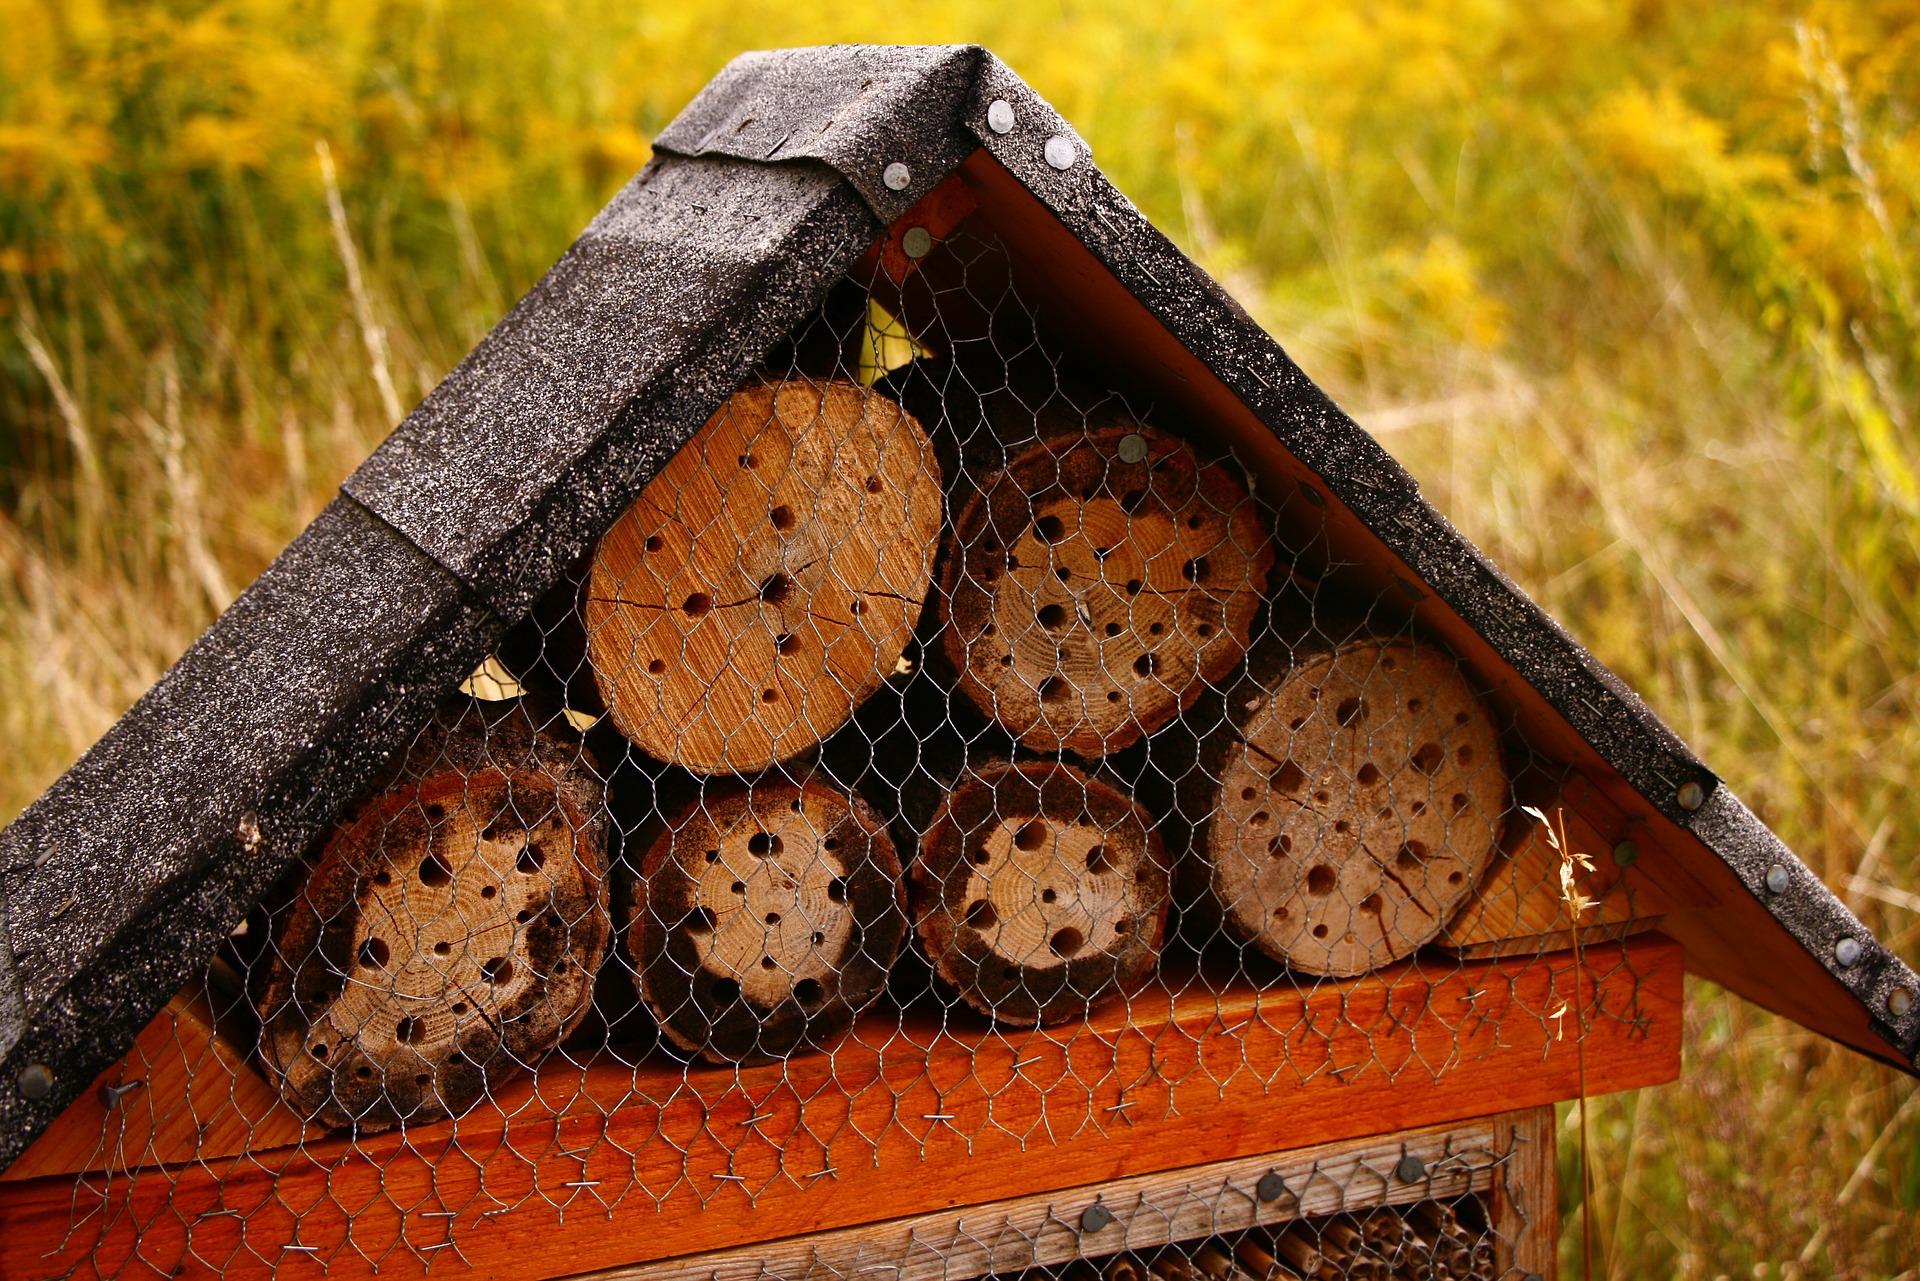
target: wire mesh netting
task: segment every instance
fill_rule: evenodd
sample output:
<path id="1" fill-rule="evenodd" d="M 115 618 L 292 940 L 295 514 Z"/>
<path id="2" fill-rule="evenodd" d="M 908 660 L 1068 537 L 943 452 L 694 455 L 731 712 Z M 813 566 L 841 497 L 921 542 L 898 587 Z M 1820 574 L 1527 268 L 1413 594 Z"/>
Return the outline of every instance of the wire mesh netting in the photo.
<path id="1" fill-rule="evenodd" d="M 1030 1146 L 1109 1134 L 1231 1090 L 1378 1073 L 1417 1089 L 1494 1043 L 1544 1043 L 1639 1017 L 1627 952 L 1589 949 L 1584 970 L 1559 959 L 1577 921 L 1589 940 L 1646 919 L 1627 874 L 1635 849 L 1564 765 L 1531 748 L 1511 711 L 1334 537 L 1318 491 L 1255 474 L 1190 406 L 1143 401 L 1117 352 L 1095 359 L 1048 329 L 997 238 L 965 231 L 851 277 L 671 461 L 575 570 L 448 702 L 405 755 L 146 1033 L 110 1084 L 97 1148 L 77 1161 L 70 1239 L 97 1273 L 461 1255 L 463 1232 L 528 1204 L 597 1215 L 627 1199 L 744 1196 L 990 1133 Z M 1486 1217 L 1471 1196 L 1060 1264 L 1059 1278 L 1491 1277 Z M 1469 957 L 1510 958 L 1468 976 Z"/>

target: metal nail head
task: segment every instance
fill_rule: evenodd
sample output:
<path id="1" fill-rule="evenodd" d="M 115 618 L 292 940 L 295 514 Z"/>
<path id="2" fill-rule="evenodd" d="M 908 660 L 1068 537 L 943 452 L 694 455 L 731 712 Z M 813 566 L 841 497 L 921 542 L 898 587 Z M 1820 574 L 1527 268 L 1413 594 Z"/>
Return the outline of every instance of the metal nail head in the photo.
<path id="1" fill-rule="evenodd" d="M 1886 1003 L 1890 1013 L 1896 1017 L 1903 1018 L 1912 1012 L 1915 1002 L 1913 991 L 1903 987 L 1897 987 L 1889 992 Z"/>
<path id="2" fill-rule="evenodd" d="M 1837 963 L 1844 968 L 1850 968 L 1860 960 L 1862 949 L 1860 942 L 1856 938 L 1849 937 L 1838 940 L 1834 948 L 1834 956 Z"/>
<path id="3" fill-rule="evenodd" d="M 1776 895 L 1785 893 L 1790 886 L 1791 880 L 1790 874 L 1784 865 L 1776 864 L 1770 866 L 1766 874 L 1765 883 L 1768 890 Z"/>
<path id="4" fill-rule="evenodd" d="M 1083 1232 L 1096 1233 L 1113 1223 L 1114 1217 L 1111 1211 L 1101 1203 L 1097 1202 L 1085 1208 L 1079 1223 Z"/>
<path id="5" fill-rule="evenodd" d="M 1695 781 L 1688 781 L 1680 786 L 1676 796 L 1677 802 L 1682 809 L 1690 812 L 1698 810 L 1704 802 L 1705 794 L 1702 785 Z"/>
<path id="6" fill-rule="evenodd" d="M 902 238 L 902 250 L 909 259 L 922 259 L 930 252 L 933 242 L 930 232 L 923 226 L 915 226 L 907 229 Z"/>
<path id="7" fill-rule="evenodd" d="M 892 162 L 885 167 L 882 177 L 886 187 L 894 191 L 902 191 L 911 184 L 911 170 L 902 162 Z"/>
<path id="8" fill-rule="evenodd" d="M 1285 1177 L 1278 1170 L 1270 1170 L 1256 1183 L 1255 1194 L 1262 1203 L 1271 1203 L 1277 1200 L 1288 1191 Z"/>
<path id="9" fill-rule="evenodd" d="M 1148 455 L 1148 444 L 1144 436 L 1138 433 L 1128 433 L 1119 441 L 1117 451 L 1120 461 L 1130 464 L 1144 462 Z"/>
<path id="10" fill-rule="evenodd" d="M 1078 158 L 1078 149 L 1073 141 L 1063 135 L 1054 135 L 1047 140 L 1044 147 L 1044 156 L 1046 161 L 1052 168 L 1063 171 L 1072 167 Z"/>
<path id="11" fill-rule="evenodd" d="M 1639 858 L 1638 844 L 1629 838 L 1616 843 L 1611 854 L 1617 867 L 1626 868 L 1633 866 Z"/>
<path id="12" fill-rule="evenodd" d="M 17 1084 L 20 1094 L 29 1101 L 38 1101 L 46 1098 L 52 1093 L 54 1082 L 53 1073 L 46 1064 L 34 1063 L 25 1066 L 17 1075 Z"/>
<path id="13" fill-rule="evenodd" d="M 995 99 L 990 103 L 987 113 L 987 121 L 990 129 L 995 133 L 1004 135 L 1012 131 L 1016 122 L 1015 112 L 1010 102 L 1003 99 Z"/>
<path id="14" fill-rule="evenodd" d="M 1399 1160 L 1394 1169 L 1395 1176 L 1401 1181 L 1407 1183 L 1417 1182 L 1425 1177 L 1427 1170 L 1424 1160 L 1416 1154 L 1408 1153 Z"/>

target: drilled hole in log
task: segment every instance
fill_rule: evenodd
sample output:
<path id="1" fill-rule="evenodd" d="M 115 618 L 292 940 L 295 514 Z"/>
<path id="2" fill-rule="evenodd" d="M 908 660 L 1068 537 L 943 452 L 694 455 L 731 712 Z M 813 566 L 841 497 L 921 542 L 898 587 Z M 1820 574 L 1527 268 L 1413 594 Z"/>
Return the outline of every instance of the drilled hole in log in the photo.
<path id="1" fill-rule="evenodd" d="M 532 874 L 541 870 L 545 862 L 545 854 L 538 844 L 530 842 L 521 848 L 516 858 L 515 866 L 517 871 L 523 874 Z"/>
<path id="2" fill-rule="evenodd" d="M 452 882 L 452 870 L 444 855 L 435 849 L 420 861 L 417 870 L 418 879 L 423 885 L 431 887 L 444 887 Z"/>
<path id="3" fill-rule="evenodd" d="M 1067 927 L 1055 931 L 1048 942 L 1053 953 L 1063 959 L 1070 959 L 1079 954 L 1085 943 L 1085 937 L 1078 929 Z"/>
<path id="4" fill-rule="evenodd" d="M 390 958 L 390 950 L 387 943 L 378 936 L 370 936 L 362 944 L 359 950 L 359 962 L 367 968 L 383 969 L 388 965 Z"/>
<path id="5" fill-rule="evenodd" d="M 774 505 L 770 512 L 770 519 L 775 529 L 784 532 L 791 530 L 795 524 L 795 518 L 791 507 L 784 504 Z"/>
<path id="6" fill-rule="evenodd" d="M 1051 630 L 1059 630 L 1066 627 L 1072 616 L 1065 606 L 1057 603 L 1051 603 L 1040 608 L 1037 612 L 1037 620 L 1042 627 Z"/>
<path id="7" fill-rule="evenodd" d="M 1337 885 L 1337 872 L 1331 866 L 1320 864 L 1310 868 L 1307 877 L 1307 891 L 1317 897 L 1324 897 L 1331 894 Z"/>
<path id="8" fill-rule="evenodd" d="M 694 592 L 685 597 L 682 603 L 682 610 L 688 617 L 696 619 L 705 616 L 712 608 L 711 596 L 703 592 Z"/>
<path id="9" fill-rule="evenodd" d="M 424 1026 L 420 1019 L 412 1017 L 404 1017 L 396 1023 L 395 1036 L 401 1043 L 412 1044 L 416 1043 L 424 1036 Z"/>

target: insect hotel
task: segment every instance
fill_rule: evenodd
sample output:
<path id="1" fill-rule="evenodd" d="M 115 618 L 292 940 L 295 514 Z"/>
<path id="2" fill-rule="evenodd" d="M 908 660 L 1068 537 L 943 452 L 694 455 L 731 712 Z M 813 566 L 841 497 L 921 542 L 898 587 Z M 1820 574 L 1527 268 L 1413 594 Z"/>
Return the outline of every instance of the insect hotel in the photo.
<path id="1" fill-rule="evenodd" d="M 1557 1235 L 1554 1104 L 1677 1077 L 1684 973 L 1695 972 L 1874 1058 L 1916 1070 L 1920 984 L 1647 708 L 1458 535 L 1399 466 L 1102 176 L 1085 141 L 999 62 L 975 47 L 816 49 L 740 57 L 657 138 L 656 154 L 537 286 L 352 476 L 332 503 L 101 742 L 0 836 L 0 1272 L 8 1277 L 355 1276 L 1183 1281 L 1552 1277 Z"/>

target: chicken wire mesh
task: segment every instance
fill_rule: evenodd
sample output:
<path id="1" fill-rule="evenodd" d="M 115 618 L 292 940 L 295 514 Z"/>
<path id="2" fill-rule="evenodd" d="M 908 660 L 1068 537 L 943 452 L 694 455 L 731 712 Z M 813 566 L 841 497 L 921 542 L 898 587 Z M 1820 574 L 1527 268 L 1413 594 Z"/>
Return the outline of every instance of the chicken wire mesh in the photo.
<path id="1" fill-rule="evenodd" d="M 855 273 L 671 461 L 567 579 L 445 705 L 404 756 L 145 1034 L 104 1093 L 101 1135 L 74 1183 L 68 1253 L 94 1275 L 460 1257 L 464 1233 L 524 1206 L 599 1215 L 628 1199 L 747 1197 L 993 1132 L 1030 1146 L 1111 1135 L 1251 1082 L 1258 1090 L 1373 1073 L 1418 1090 L 1492 1042 L 1548 1042 L 1639 1019 L 1629 953 L 1590 948 L 1584 968 L 1556 961 L 1575 922 L 1605 934 L 1634 927 L 1633 842 L 1589 820 L 1577 776 L 1531 747 L 1509 708 L 1334 538 L 1318 491 L 1257 475 L 1189 408 L 1129 394 L 1127 370 L 1051 337 L 995 236 L 963 232 Z M 1093 1278 L 1494 1276 L 1488 1221 L 1471 1196 L 1055 1266 L 995 1263 L 996 1274 Z M 1477 955 L 1510 958 L 1444 992 Z"/>

